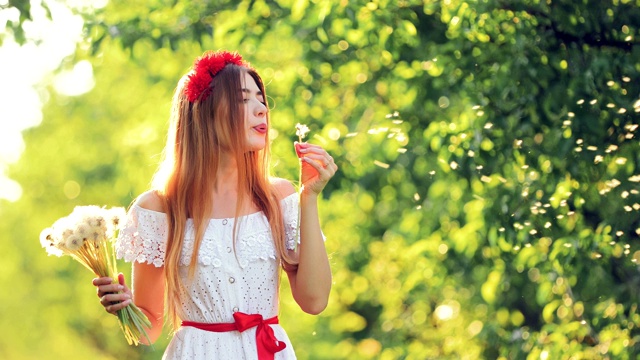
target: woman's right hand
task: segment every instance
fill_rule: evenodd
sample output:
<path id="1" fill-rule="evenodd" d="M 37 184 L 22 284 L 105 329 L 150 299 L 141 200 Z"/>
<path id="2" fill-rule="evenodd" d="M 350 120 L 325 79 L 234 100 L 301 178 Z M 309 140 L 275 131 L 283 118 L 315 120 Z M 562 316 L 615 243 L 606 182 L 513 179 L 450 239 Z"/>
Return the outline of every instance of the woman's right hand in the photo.
<path id="1" fill-rule="evenodd" d="M 131 291 L 125 284 L 124 276 L 121 272 L 118 276 L 118 282 L 114 283 L 112 278 L 108 277 L 102 277 L 93 279 L 92 284 L 97 287 L 97 295 L 100 299 L 100 302 L 108 313 L 115 315 L 118 311 L 127 306 L 131 303 L 132 295 Z"/>

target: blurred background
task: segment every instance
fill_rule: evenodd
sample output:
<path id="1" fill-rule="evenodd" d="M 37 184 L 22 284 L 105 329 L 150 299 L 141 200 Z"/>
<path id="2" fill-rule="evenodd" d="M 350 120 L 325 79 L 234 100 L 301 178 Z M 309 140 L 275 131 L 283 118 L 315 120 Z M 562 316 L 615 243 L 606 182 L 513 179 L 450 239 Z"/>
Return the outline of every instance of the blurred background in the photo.
<path id="1" fill-rule="evenodd" d="M 325 191 L 320 212 L 335 279 L 328 310 L 311 317 L 297 308 L 283 281 L 281 322 L 288 331 L 300 359 L 637 359 L 640 355 L 640 270 L 640 149 L 638 125 L 640 120 L 640 0 L 398 1 L 257 0 L 253 1 L 145 0 L 0 0 L 0 166 L 0 359 L 159 359 L 169 339 L 168 330 L 153 348 L 127 346 L 115 318 L 102 311 L 90 282 L 94 276 L 70 258 L 48 257 L 38 241 L 40 231 L 79 205 L 128 206 L 136 195 L 147 189 L 164 144 L 172 91 L 195 57 L 208 49 L 238 50 L 261 74 L 267 86 L 271 111 L 275 176 L 297 179 L 297 163 L 293 148 L 296 122 L 310 126 L 309 141 L 326 146 L 341 169 Z M 129 275 L 130 265 L 119 262 L 120 270 Z"/>

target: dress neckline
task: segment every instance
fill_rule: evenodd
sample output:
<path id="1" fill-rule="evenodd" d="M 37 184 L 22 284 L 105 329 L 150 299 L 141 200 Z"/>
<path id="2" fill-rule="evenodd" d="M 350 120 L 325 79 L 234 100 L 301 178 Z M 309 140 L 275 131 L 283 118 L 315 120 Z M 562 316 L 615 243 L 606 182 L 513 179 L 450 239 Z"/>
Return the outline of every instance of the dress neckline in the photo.
<path id="1" fill-rule="evenodd" d="M 137 203 L 133 205 L 137 210 L 141 210 L 145 212 L 156 214 L 159 216 L 166 216 L 166 213 L 153 210 L 142 207 Z M 238 216 L 237 219 L 242 220 L 254 216 L 263 214 L 262 210 L 255 212 L 246 214 Z M 227 217 L 225 218 L 209 218 L 209 221 L 225 221 L 227 222 L 237 218 L 233 217 Z M 295 192 L 279 200 L 281 203 L 288 199 L 297 194 L 297 192 Z M 190 218 L 186 220 L 193 220 Z"/>

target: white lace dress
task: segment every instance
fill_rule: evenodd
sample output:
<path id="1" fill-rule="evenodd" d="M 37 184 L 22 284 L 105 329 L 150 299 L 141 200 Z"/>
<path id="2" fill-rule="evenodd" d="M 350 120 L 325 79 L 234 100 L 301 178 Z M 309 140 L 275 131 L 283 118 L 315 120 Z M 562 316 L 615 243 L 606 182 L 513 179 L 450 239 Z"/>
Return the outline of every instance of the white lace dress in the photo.
<path id="1" fill-rule="evenodd" d="M 195 276 L 181 291 L 183 320 L 204 323 L 234 323 L 233 313 L 260 314 L 266 319 L 276 316 L 279 312 L 278 277 L 278 263 L 269 225 L 265 216 L 261 211 L 238 218 L 238 233 L 235 250 L 232 241 L 234 219 L 211 219 L 205 232 L 198 256 L 198 265 Z M 217 333 L 183 326 L 174 335 L 164 354 L 163 359 L 257 359 L 256 328 L 251 328 L 243 332 L 234 331 Z M 116 243 L 116 255 L 126 261 L 152 264 L 158 267 L 163 267 L 168 227 L 165 214 L 133 205 Z M 280 201 L 284 217 L 287 247 L 291 249 L 295 243 L 295 234 L 298 210 L 298 198 L 295 193 Z M 194 244 L 194 230 L 192 221 L 188 219 L 184 246 L 181 253 L 180 270 L 182 278 L 185 282 Z M 286 343 L 286 348 L 274 354 L 276 360 L 295 359 L 295 354 L 287 334 L 279 324 L 269 325 L 278 340 Z"/>

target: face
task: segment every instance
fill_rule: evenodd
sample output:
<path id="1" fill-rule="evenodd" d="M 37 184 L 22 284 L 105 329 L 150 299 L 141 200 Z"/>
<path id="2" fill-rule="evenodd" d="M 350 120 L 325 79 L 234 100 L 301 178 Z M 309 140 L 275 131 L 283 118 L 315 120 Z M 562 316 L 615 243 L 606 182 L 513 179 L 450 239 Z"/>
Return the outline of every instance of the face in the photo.
<path id="1" fill-rule="evenodd" d="M 244 73 L 242 82 L 243 86 L 241 90 L 242 91 L 246 130 L 248 151 L 257 151 L 263 149 L 266 145 L 266 137 L 268 129 L 267 124 L 267 108 L 265 105 L 265 100 L 264 95 L 261 91 L 256 82 L 250 74 Z"/>

